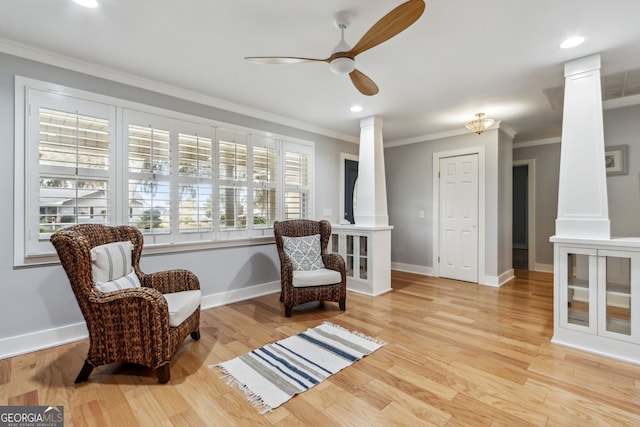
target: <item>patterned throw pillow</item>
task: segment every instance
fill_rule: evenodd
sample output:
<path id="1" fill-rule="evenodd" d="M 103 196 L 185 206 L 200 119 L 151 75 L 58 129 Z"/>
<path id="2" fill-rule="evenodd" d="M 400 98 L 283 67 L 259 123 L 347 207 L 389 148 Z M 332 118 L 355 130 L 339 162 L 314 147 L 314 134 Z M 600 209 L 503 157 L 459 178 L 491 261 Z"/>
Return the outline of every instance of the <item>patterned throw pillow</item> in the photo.
<path id="1" fill-rule="evenodd" d="M 91 254 L 93 278 L 97 288 L 103 292 L 108 292 L 116 290 L 141 286 L 138 278 L 132 268 L 132 243 L 129 241 L 123 241 L 97 246 L 91 249 Z"/>
<path id="2" fill-rule="evenodd" d="M 321 257 L 320 234 L 300 237 L 291 237 L 283 236 L 283 244 L 285 252 L 292 262 L 294 270 L 298 270 L 307 271 L 321 269 L 325 267 Z"/>

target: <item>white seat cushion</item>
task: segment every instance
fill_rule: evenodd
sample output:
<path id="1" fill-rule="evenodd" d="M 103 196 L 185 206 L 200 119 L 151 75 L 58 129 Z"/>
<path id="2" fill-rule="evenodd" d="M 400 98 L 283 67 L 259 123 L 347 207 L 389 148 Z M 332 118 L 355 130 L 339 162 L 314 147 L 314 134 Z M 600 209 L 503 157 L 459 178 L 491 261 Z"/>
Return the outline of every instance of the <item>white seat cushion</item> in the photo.
<path id="1" fill-rule="evenodd" d="M 294 287 L 302 287 L 328 285 L 338 283 L 342 281 L 341 273 L 337 271 L 324 268 L 321 269 L 305 271 L 299 270 L 294 270 L 292 273 L 292 283 Z"/>
<path id="2" fill-rule="evenodd" d="M 164 294 L 163 295 L 168 304 L 169 318 L 169 326 L 174 327 L 178 326 L 186 319 L 197 309 L 201 302 L 201 290 L 190 290 L 188 291 L 184 291 L 172 293 Z"/>

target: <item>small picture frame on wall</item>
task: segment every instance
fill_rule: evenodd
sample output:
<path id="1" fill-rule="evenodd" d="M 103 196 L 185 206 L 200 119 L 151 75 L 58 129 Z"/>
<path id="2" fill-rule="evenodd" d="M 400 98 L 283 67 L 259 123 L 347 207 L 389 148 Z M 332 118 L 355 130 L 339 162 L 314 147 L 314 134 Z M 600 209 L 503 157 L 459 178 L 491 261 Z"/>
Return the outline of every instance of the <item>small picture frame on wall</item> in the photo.
<path id="1" fill-rule="evenodd" d="M 613 146 L 605 147 L 605 164 L 606 172 L 608 176 L 615 175 L 625 175 L 628 173 L 627 168 L 627 155 L 628 145 L 620 145 L 618 146 Z"/>

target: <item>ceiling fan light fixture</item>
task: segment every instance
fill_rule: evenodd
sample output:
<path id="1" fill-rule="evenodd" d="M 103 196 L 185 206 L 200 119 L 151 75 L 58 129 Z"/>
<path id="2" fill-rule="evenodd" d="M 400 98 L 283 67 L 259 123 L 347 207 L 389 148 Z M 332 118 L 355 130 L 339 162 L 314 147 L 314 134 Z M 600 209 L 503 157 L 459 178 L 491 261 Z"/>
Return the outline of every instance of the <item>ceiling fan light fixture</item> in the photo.
<path id="1" fill-rule="evenodd" d="M 560 46 L 562 49 L 566 49 L 578 46 L 584 42 L 585 38 L 581 36 L 576 36 L 567 39 L 562 42 Z"/>
<path id="2" fill-rule="evenodd" d="M 330 62 L 329 67 L 332 72 L 336 74 L 347 74 L 352 72 L 355 68 L 355 62 L 353 59 L 346 57 L 339 57 L 334 59 Z"/>
<path id="3" fill-rule="evenodd" d="M 494 124 L 495 120 L 490 118 L 483 118 L 484 113 L 478 113 L 474 115 L 478 118 L 466 123 L 465 126 L 468 129 L 478 134 L 482 133 Z"/>

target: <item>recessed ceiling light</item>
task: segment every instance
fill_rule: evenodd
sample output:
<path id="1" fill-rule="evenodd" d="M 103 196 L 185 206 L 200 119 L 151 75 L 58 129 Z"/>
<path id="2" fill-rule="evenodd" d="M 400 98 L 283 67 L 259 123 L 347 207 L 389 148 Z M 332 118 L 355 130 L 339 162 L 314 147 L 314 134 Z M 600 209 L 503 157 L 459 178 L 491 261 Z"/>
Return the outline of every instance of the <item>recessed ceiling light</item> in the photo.
<path id="1" fill-rule="evenodd" d="M 577 37 L 572 37 L 567 39 L 563 42 L 561 43 L 560 47 L 564 49 L 571 48 L 579 45 L 583 43 L 585 39 L 584 37 L 580 36 L 575 36 Z"/>
<path id="2" fill-rule="evenodd" d="M 73 0 L 75 3 L 84 7 L 90 8 L 94 8 L 98 7 L 98 3 L 97 0 Z"/>
<path id="3" fill-rule="evenodd" d="M 363 109 L 363 107 L 356 105 L 355 105 L 350 108 L 350 111 L 355 112 L 361 112 Z"/>

